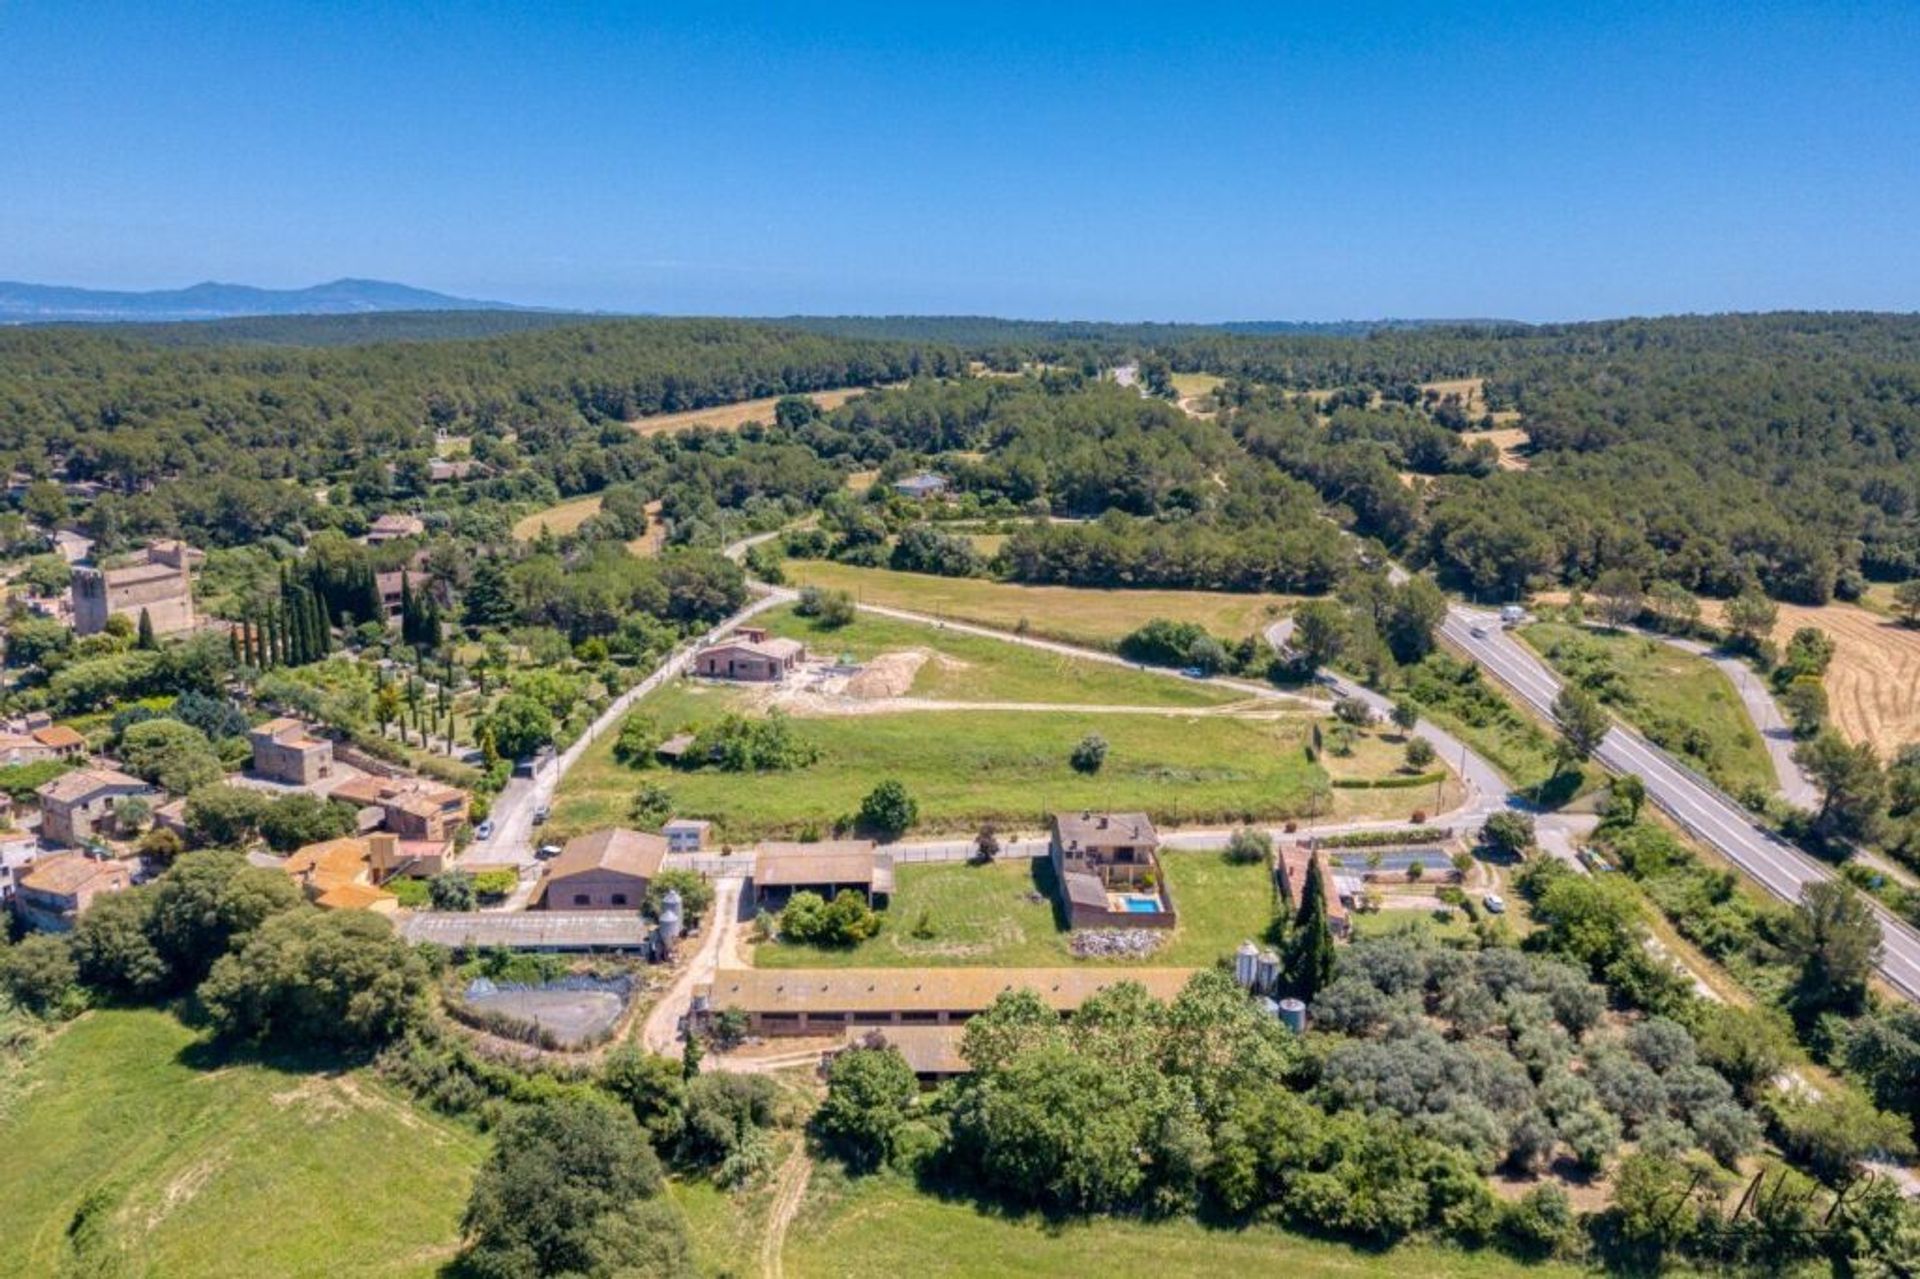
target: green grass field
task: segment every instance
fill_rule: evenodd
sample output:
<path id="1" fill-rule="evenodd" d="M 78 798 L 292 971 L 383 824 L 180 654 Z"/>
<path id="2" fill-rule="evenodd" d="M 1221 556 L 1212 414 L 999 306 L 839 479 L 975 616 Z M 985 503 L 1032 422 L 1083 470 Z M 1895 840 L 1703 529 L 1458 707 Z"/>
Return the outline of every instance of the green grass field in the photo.
<path id="1" fill-rule="evenodd" d="M 59 1033 L 20 1074 L 17 1095 L 0 1120 L 6 1191 L 0 1198 L 0 1276 L 88 1275 L 231 1276 L 432 1276 L 455 1254 L 468 1185 L 485 1148 L 483 1138 L 412 1107 L 362 1072 L 296 1073 L 250 1063 L 195 1060 L 204 1050 L 196 1033 L 162 1011 L 95 1011 Z"/>
<path id="2" fill-rule="evenodd" d="M 1520 1263 L 1497 1254 L 1409 1244 L 1377 1253 L 1260 1226 L 1239 1229 L 1209 1228 L 1187 1220 L 1153 1222 L 1107 1219 L 1061 1224 L 1034 1217 L 1011 1218 L 923 1194 L 896 1176 L 883 1175 L 852 1182 L 822 1166 L 787 1236 L 783 1257 L 785 1273 L 798 1279 L 892 1279 L 909 1274 L 919 1279 L 1078 1279 L 1082 1276 L 1215 1279 L 1236 1275 L 1284 1275 L 1292 1279 L 1371 1276 L 1389 1272 L 1437 1279 L 1568 1279 L 1588 1272 L 1574 1266 Z M 752 1253 L 737 1258 L 744 1267 Z"/>
<path id="3" fill-rule="evenodd" d="M 1096 647 L 1109 647 L 1146 622 L 1157 617 L 1198 622 L 1226 640 L 1236 640 L 1260 630 L 1290 609 L 1296 600 L 1289 596 L 1170 590 L 1109 590 L 1015 584 L 975 578 L 956 578 L 856 567 L 828 561 L 788 560 L 784 568 L 790 582 L 848 590 L 864 601 L 1013 631 L 1024 622 L 1030 634 Z"/>
<path id="4" fill-rule="evenodd" d="M 1104 661 L 1081 659 L 1017 644 L 879 616 L 861 615 L 847 625 L 827 630 L 785 607 L 767 612 L 757 621 L 774 633 L 802 640 L 813 652 L 827 656 L 847 655 L 864 662 L 882 653 L 927 649 L 947 660 L 930 660 L 921 666 L 907 695 L 937 700 L 1172 707 L 1218 706 L 1246 699 L 1243 693 L 1203 682 L 1150 673 Z"/>
<path id="5" fill-rule="evenodd" d="M 560 836 L 625 821 L 631 796 L 642 782 L 657 782 L 671 792 L 675 814 L 716 821 L 720 838 L 736 841 L 828 828 L 857 810 L 862 798 L 884 777 L 902 781 L 920 805 L 916 833 L 970 832 L 987 819 L 1019 828 L 1039 826 L 1051 810 L 1076 808 L 1143 809 L 1168 826 L 1299 816 L 1327 776 L 1303 757 L 1306 717 L 1258 720 L 1211 716 L 1064 711 L 1028 712 L 954 710 L 813 717 L 796 720 L 799 731 L 822 752 L 815 764 L 795 770 L 746 776 L 710 769 L 630 768 L 613 760 L 613 733 L 595 743 L 563 781 L 553 807 L 553 829 Z M 635 709 L 665 729 L 709 721 L 742 702 L 736 690 L 684 683 L 655 692 Z M 1108 762 L 1096 776 L 1078 774 L 1067 764 L 1072 747 L 1091 732 L 1109 742 Z M 1402 792 L 1341 791 L 1338 802 L 1359 806 L 1410 802 Z"/>
<path id="6" fill-rule="evenodd" d="M 763 943 L 754 954 L 759 967 L 927 967 L 950 966 L 1043 967 L 1082 962 L 1072 958 L 1057 914 L 1051 864 L 1041 858 L 974 865 L 958 863 L 907 865 L 896 868 L 896 887 L 881 935 L 847 950 Z M 1169 944 L 1143 962 L 1164 966 L 1207 966 L 1246 939 L 1259 937 L 1270 921 L 1274 903 L 1269 876 L 1263 865 L 1232 865 L 1216 852 L 1163 852 L 1161 857 L 1181 921 Z M 913 935 L 924 914 L 932 935 Z"/>
<path id="7" fill-rule="evenodd" d="M 1519 636 L 1560 670 L 1570 666 L 1566 653 L 1602 654 L 1632 695 L 1632 703 L 1614 707 L 1620 717 L 1660 741 L 1662 725 L 1697 727 L 1712 746 L 1706 758 L 1688 753 L 1675 740 L 1662 743 L 1682 754 L 1724 788 L 1736 794 L 1751 786 L 1772 794 L 1778 783 L 1767 749 L 1731 682 L 1710 661 L 1660 642 L 1625 633 L 1603 632 L 1557 623 L 1539 623 L 1520 629 Z"/>

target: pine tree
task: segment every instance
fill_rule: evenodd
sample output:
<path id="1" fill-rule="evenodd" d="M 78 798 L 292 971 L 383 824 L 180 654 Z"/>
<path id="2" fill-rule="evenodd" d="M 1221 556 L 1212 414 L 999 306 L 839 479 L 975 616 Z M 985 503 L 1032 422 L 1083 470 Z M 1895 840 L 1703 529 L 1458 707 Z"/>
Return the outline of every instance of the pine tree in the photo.
<path id="1" fill-rule="evenodd" d="M 1299 998 L 1310 1000 L 1332 979 L 1335 963 L 1334 945 L 1328 918 L 1328 908 L 1319 854 L 1315 852 L 1310 855 L 1301 901 L 1290 936 L 1287 963 L 1287 979 Z"/>
<path id="2" fill-rule="evenodd" d="M 153 624 L 148 608 L 142 607 L 138 617 L 136 645 L 138 649 L 148 651 L 156 650 L 158 646 Z"/>

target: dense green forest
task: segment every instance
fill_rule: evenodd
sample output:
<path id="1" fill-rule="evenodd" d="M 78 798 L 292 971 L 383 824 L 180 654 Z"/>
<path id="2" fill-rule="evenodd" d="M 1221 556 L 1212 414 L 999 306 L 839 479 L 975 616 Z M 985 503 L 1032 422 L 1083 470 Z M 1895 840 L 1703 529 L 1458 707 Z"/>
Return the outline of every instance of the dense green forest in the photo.
<path id="1" fill-rule="evenodd" d="M 1068 522 L 1024 529 L 1001 571 L 1027 580 L 1320 589 L 1342 561 L 1317 508 L 1463 587 L 1493 595 L 1590 580 L 1609 568 L 1722 596 L 1753 580 L 1778 597 L 1815 603 L 1920 570 L 1920 317 L 1790 314 L 1628 320 L 1575 325 L 1453 324 L 1267 332 L 1266 327 L 1022 322 L 961 317 L 720 321 L 446 313 L 0 332 L 0 459 L 26 476 L 100 482 L 106 492 L 73 515 L 111 544 L 171 532 L 218 546 L 359 523 L 384 509 L 421 507 L 435 437 L 454 438 L 486 467 L 480 482 L 424 504 L 475 537 L 500 528 L 486 510 L 620 489 L 627 511 L 658 498 L 679 542 L 709 543 L 743 512 L 816 506 L 853 469 L 936 465 L 982 503 Z M 797 410 L 762 431 L 642 440 L 622 424 L 644 416 L 762 396 L 916 381 L 825 414 Z M 1490 423 L 1483 409 L 1515 411 L 1529 438 L 1525 470 L 1504 470 L 1474 431 Z M 1216 417 L 1196 421 L 1163 401 L 1175 373 L 1217 374 Z M 1422 394 L 1423 382 L 1484 377 L 1484 407 Z M 1149 398 L 1098 381 L 1101 369 L 1138 361 Z M 970 378 L 974 365 L 1038 376 Z"/>

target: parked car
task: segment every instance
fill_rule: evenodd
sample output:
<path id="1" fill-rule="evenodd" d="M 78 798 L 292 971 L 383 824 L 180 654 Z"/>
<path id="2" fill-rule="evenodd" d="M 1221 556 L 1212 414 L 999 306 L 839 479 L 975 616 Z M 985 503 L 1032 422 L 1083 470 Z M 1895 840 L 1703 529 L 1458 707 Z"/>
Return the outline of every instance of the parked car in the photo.
<path id="1" fill-rule="evenodd" d="M 548 843 L 540 846 L 535 853 L 536 859 L 547 860 L 559 855 L 562 850 L 560 845 Z"/>
<path id="2" fill-rule="evenodd" d="M 490 838 L 494 832 L 494 822 L 489 819 L 483 821 L 475 828 L 475 841 L 484 841 Z"/>
<path id="3" fill-rule="evenodd" d="M 1192 679 L 1205 679 L 1209 677 L 1209 673 L 1205 669 L 1195 666 L 1191 666 L 1186 668 L 1182 668 L 1179 673 L 1185 677 Z"/>
<path id="4" fill-rule="evenodd" d="M 535 808 L 532 818 L 533 824 L 537 826 L 545 823 L 550 815 L 550 806 L 542 803 Z"/>
<path id="5" fill-rule="evenodd" d="M 1506 904 L 1500 894 L 1490 893 L 1483 898 L 1483 904 L 1487 911 L 1493 914 L 1503 914 L 1506 910 Z"/>

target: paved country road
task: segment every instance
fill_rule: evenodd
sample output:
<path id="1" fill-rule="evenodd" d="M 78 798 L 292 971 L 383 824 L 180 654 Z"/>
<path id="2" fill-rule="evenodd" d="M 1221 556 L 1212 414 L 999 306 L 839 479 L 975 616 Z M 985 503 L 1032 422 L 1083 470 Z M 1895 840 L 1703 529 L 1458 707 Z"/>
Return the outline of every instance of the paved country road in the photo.
<path id="1" fill-rule="evenodd" d="M 1806 884 L 1835 877 L 1834 872 L 1758 823 L 1748 812 L 1706 780 L 1629 729 L 1617 725 L 1608 732 L 1595 756 L 1611 772 L 1636 774 L 1645 783 L 1649 798 L 1696 836 L 1781 899 L 1797 903 Z M 1538 713 L 1549 718 L 1561 682 L 1539 657 L 1503 629 L 1497 616 L 1454 605 L 1442 627 L 1442 636 L 1517 694 Z M 1875 903 L 1885 936 L 1879 972 L 1906 998 L 1920 1002 L 1920 934 Z"/>

